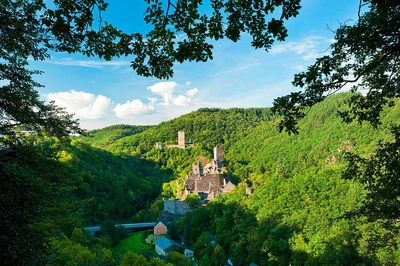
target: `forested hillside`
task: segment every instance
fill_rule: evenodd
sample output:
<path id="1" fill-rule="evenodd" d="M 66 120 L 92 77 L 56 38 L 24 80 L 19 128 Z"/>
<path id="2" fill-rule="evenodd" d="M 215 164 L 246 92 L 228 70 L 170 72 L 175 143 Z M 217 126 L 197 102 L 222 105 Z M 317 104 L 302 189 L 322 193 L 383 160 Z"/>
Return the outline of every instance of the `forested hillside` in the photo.
<path id="1" fill-rule="evenodd" d="M 111 145 L 113 145 L 115 141 L 126 136 L 130 136 L 144 131 L 152 126 L 145 126 L 123 125 L 115 125 L 107 127 L 100 129 L 92 130 L 87 133 L 88 137 L 84 137 L 85 141 L 90 142 L 95 147 L 102 148 L 106 148 Z"/>
<path id="2" fill-rule="evenodd" d="M 251 108 L 247 109 L 239 108 L 226 109 L 208 108 L 203 108 L 169 121 L 160 123 L 159 125 L 152 127 L 139 134 L 132 134 L 128 137 L 127 131 L 120 131 L 123 133 L 117 133 L 117 137 L 112 137 L 116 140 L 108 146 L 104 146 L 106 150 L 110 151 L 116 154 L 122 154 L 139 155 L 152 149 L 156 143 L 177 144 L 177 132 L 181 130 L 185 131 L 186 142 L 194 143 L 196 147 L 201 147 L 210 150 L 216 145 L 223 147 L 228 150 L 231 145 L 244 137 L 255 127 L 264 122 L 271 121 L 277 117 L 267 108 Z M 100 140 L 99 134 L 111 136 L 113 132 L 116 132 L 115 128 L 111 127 L 95 132 L 90 132 L 93 138 L 88 140 L 95 146 L 101 146 L 104 140 Z"/>
<path id="3" fill-rule="evenodd" d="M 48 153 L 53 153 L 59 161 L 69 166 L 71 173 L 80 181 L 74 189 L 74 194 L 77 200 L 83 200 L 83 222 L 90 225 L 95 224 L 100 224 L 102 221 L 110 219 L 116 221 L 130 220 L 137 212 L 146 208 L 157 198 L 161 191 L 162 184 L 170 179 L 172 171 L 160 169 L 155 163 L 141 158 L 132 156 L 120 157 L 114 155 L 109 152 L 94 147 L 80 139 L 73 139 L 68 143 L 62 142 L 53 138 L 47 138 L 39 144 L 44 147 Z M 154 219 L 158 216 L 158 212 L 152 217 L 146 219 Z"/>
<path id="4" fill-rule="evenodd" d="M 370 124 L 366 123 L 361 125 L 355 122 L 349 124 L 343 123 L 337 115 L 337 110 L 344 110 L 345 105 L 351 94 L 342 93 L 336 95 L 330 99 L 311 108 L 306 117 L 300 121 L 300 133 L 290 135 L 276 131 L 277 120 L 263 127 L 259 127 L 244 138 L 237 142 L 226 156 L 232 169 L 243 178 L 249 173 L 269 175 L 276 174 L 287 178 L 292 172 L 307 169 L 311 166 L 326 165 L 338 166 L 342 164 L 345 150 L 364 155 L 371 154 L 376 147 L 379 140 L 390 140 L 388 126 L 400 118 L 400 110 L 398 105 L 383 112 L 382 124 L 378 129 L 374 129 Z"/>
<path id="5" fill-rule="evenodd" d="M 74 226 L 81 224 L 89 225 L 100 224 L 107 219 L 118 222 L 125 221 L 153 221 L 157 218 L 162 207 L 162 196 L 177 197 L 182 191 L 182 177 L 190 171 L 192 163 L 202 157 L 210 159 L 212 155 L 211 150 L 217 144 L 227 146 L 247 134 L 256 126 L 272 117 L 269 109 L 231 109 L 227 110 L 211 109 L 203 109 L 153 127 L 142 126 L 117 125 L 89 132 L 88 136 L 80 138 L 73 137 L 70 141 L 61 141 L 57 138 L 47 137 L 41 140 L 32 136 L 30 142 L 37 141 L 37 147 L 45 154 L 51 158 L 55 158 L 69 169 L 70 176 L 74 176 L 75 184 L 69 187 L 73 196 L 69 199 L 80 207 L 75 220 L 70 222 L 70 228 L 65 228 L 70 234 Z M 160 141 L 168 143 L 176 143 L 178 130 L 191 128 L 186 133 L 188 138 L 195 139 L 196 146 L 185 149 L 172 149 L 160 150 L 155 148 L 155 142 Z M 194 128 L 198 129 L 198 133 L 193 133 Z"/>
<path id="6" fill-rule="evenodd" d="M 63 161 L 69 160 L 76 168 L 82 179 L 82 183 L 75 191 L 75 195 L 86 203 L 85 216 L 85 223 L 99 224 L 103 220 L 110 219 L 116 221 L 148 221 L 156 219 L 159 211 L 162 206 L 162 200 L 152 204 L 156 198 L 160 199 L 164 196 L 177 199 L 183 190 L 183 178 L 191 169 L 191 165 L 200 158 L 207 160 L 211 159 L 213 146 L 218 145 L 228 148 L 232 144 L 242 138 L 263 122 L 273 119 L 273 115 L 268 108 L 260 108 L 242 109 L 202 109 L 161 124 L 156 126 L 140 126 L 116 125 L 88 132 L 88 136 L 74 140 L 69 144 L 62 144 L 52 139 L 47 139 L 45 145 L 53 148 Z M 177 130 L 185 130 L 186 139 L 195 144 L 185 149 L 166 149 L 160 150 L 155 147 L 155 142 L 177 143 Z"/>
<path id="7" fill-rule="evenodd" d="M 116 141 L 108 146 L 110 156 L 132 160 L 145 161 L 144 170 L 148 167 L 158 169 L 153 178 L 145 178 L 144 184 L 157 184 L 154 189 L 140 195 L 150 199 L 159 196 L 177 197 L 183 189 L 183 178 L 190 170 L 191 164 L 200 158 L 211 158 L 211 148 L 216 144 L 224 146 L 227 169 L 238 183 L 237 190 L 220 197 L 206 207 L 192 212 L 179 222 L 181 235 L 186 236 L 185 241 L 193 247 L 200 265 L 219 265 L 230 256 L 236 265 L 246 265 L 252 262 L 262 265 L 288 264 L 299 265 L 331 265 L 335 264 L 356 265 L 394 265 L 399 263 L 398 246 L 400 239 L 393 227 L 389 231 L 385 220 L 371 219 L 361 211 L 366 205 L 368 192 L 362 184 L 348 176 L 343 176 L 347 165 L 348 152 L 367 157 L 373 153 L 381 139 L 389 142 L 393 138 L 386 127 L 400 118 L 400 104 L 383 111 L 382 125 L 375 129 L 370 124 L 344 124 L 337 115 L 337 110 L 343 110 L 350 95 L 345 93 L 336 95 L 313 107 L 300 123 L 300 131 L 298 135 L 279 133 L 276 127 L 280 118 L 271 114 L 267 108 L 258 114 L 255 110 L 237 109 L 227 110 L 203 109 L 150 128 L 143 132 L 129 136 L 115 136 Z M 165 149 L 155 149 L 154 142 L 176 143 L 177 131 L 184 129 L 188 139 L 194 140 L 194 147 Z M 139 212 L 136 217 L 153 217 L 162 206 L 160 201 L 155 201 L 148 210 Z M 110 197 L 108 205 L 115 207 L 108 217 L 117 218 L 118 203 Z M 109 187 L 110 191 L 119 190 L 124 196 L 127 191 L 120 188 L 118 178 Z M 216 246 L 207 245 L 210 234 L 216 236 Z M 245 195 L 246 187 L 254 190 L 253 195 Z M 157 179 L 161 172 L 165 173 L 165 178 Z M 133 212 L 140 209 L 131 207 L 126 208 Z M 85 152 L 81 146 L 79 153 Z M 111 157 L 102 162 L 110 161 Z M 131 189 L 131 195 L 136 193 Z M 153 193 L 150 198 L 147 193 Z"/>
<path id="8" fill-rule="evenodd" d="M 338 94 L 312 108 L 300 123 L 300 132 L 297 136 L 278 132 L 277 127 L 280 117 L 272 114 L 269 109 L 202 109 L 152 127 L 118 125 L 90 132 L 91 137 L 73 138 L 67 141 L 45 136 L 40 142 L 34 135 L 25 140 L 37 143 L 34 148 L 40 155 L 34 165 L 24 165 L 24 157 L 13 158 L 9 151 L 3 151 L 4 155 L 10 155 L 9 162 L 4 161 L 4 167 L 20 171 L 33 182 L 20 188 L 33 204 L 37 202 L 46 207 L 43 218 L 30 222 L 31 226 L 48 230 L 51 242 L 46 242 L 56 251 L 50 256 L 55 265 L 79 263 L 87 265 L 119 265 L 125 258 L 115 257 L 108 248 L 118 243 L 124 232 L 115 231 L 115 222 L 155 221 L 163 207 L 163 196 L 178 198 L 183 190 L 184 177 L 190 172 L 192 163 L 199 161 L 205 162 L 212 158 L 212 147 L 218 145 L 225 148 L 225 160 L 226 170 L 238 187 L 228 194 L 220 195 L 205 208 L 198 208 L 178 222 L 179 231 L 185 242 L 193 248 L 198 265 L 222 265 L 229 256 L 236 265 L 247 265 L 252 262 L 263 265 L 395 265 L 400 263 L 399 240 L 396 225 L 383 219 L 373 219 L 364 212 L 370 193 L 364 185 L 345 173 L 349 151 L 365 157 L 373 154 L 380 140 L 390 141 L 394 138 L 386 127 L 400 119 L 400 104 L 383 111 L 382 125 L 375 129 L 368 124 L 344 124 L 335 112 L 344 108 L 350 94 Z M 177 144 L 177 130 L 185 130 L 186 136 L 195 145 L 184 148 L 156 149 L 155 142 Z M 78 227 L 99 224 L 102 228 L 98 239 L 91 238 Z M 1 207 L 11 215 L 14 206 L 22 206 L 23 199 L 16 197 L 7 205 Z M 46 185 L 52 193 L 40 198 L 30 189 Z M 11 191 L 20 184 L 18 180 L 5 179 L 3 185 Z M 46 165 L 54 165 L 53 174 L 37 178 Z M 26 231 L 26 227 L 14 227 L 5 233 L 7 237 Z M 25 205 L 26 213 L 20 214 L 27 220 L 35 205 Z M 27 235 L 27 240 L 35 238 L 39 231 Z M 215 235 L 216 243 L 212 246 L 209 241 L 211 235 Z M 17 255 L 20 249 L 16 243 L 13 249 Z M 56 184 L 52 180 L 54 174 L 60 179 Z M 255 192 L 246 195 L 246 188 L 250 188 Z M 41 245 L 40 238 L 31 245 Z"/>
<path id="9" fill-rule="evenodd" d="M 377 130 L 366 124 L 343 124 L 336 114 L 348 98 L 349 94 L 339 94 L 313 107 L 300 124 L 300 133 L 296 135 L 279 134 L 276 129 L 277 120 L 259 127 L 232 146 L 226 156 L 229 163 L 228 168 L 242 181 L 236 190 L 223 196 L 203 209 L 198 210 L 188 215 L 180 224 L 183 233 L 186 220 L 190 225 L 189 242 L 192 242 L 203 266 L 210 262 L 232 257 L 235 265 L 248 265 L 251 261 L 261 265 L 398 265 L 400 261 L 399 244 L 400 239 L 395 226 L 385 219 L 373 219 L 363 212 L 369 192 L 351 176 L 342 176 L 347 166 L 347 152 L 357 153 L 363 156 L 369 156 L 374 152 L 379 140 L 389 141 L 393 138 L 385 127 L 400 119 L 399 105 L 383 111 L 382 124 Z M 216 234 L 217 246 L 211 248 L 203 244 L 209 234 Z M 245 195 L 245 187 L 254 188 L 254 195 Z"/>

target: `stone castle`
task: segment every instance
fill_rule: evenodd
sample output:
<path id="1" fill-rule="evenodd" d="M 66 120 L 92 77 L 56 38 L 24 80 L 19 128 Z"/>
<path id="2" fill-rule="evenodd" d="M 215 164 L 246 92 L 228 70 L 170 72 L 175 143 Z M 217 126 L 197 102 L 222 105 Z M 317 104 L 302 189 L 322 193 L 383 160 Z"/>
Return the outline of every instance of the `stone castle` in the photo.
<path id="1" fill-rule="evenodd" d="M 228 180 L 222 172 L 223 165 L 224 159 L 224 153 L 223 149 L 219 147 L 214 147 L 214 157 L 211 162 L 206 165 L 202 167 L 199 162 L 192 165 L 192 170 L 186 178 L 185 181 L 185 196 L 193 193 L 199 195 L 202 201 L 208 201 L 213 199 L 220 193 L 226 193 L 234 189 L 235 185 Z"/>
<path id="2" fill-rule="evenodd" d="M 185 179 L 184 192 L 183 199 L 189 194 L 196 194 L 200 196 L 201 202 L 205 203 L 215 198 L 219 194 L 227 193 L 234 189 L 236 186 L 227 179 L 222 170 L 224 163 L 224 149 L 216 146 L 214 149 L 214 156 L 212 160 L 203 167 L 198 161 L 192 165 L 192 170 Z M 182 215 L 192 210 L 187 203 L 181 200 L 168 200 L 167 197 L 164 201 L 164 211 L 171 214 Z M 161 143 L 156 143 L 156 148 L 162 149 L 167 148 L 184 148 L 187 146 L 193 146 L 193 143 L 185 143 L 185 135 L 184 131 L 178 131 L 178 145 L 169 145 Z"/>

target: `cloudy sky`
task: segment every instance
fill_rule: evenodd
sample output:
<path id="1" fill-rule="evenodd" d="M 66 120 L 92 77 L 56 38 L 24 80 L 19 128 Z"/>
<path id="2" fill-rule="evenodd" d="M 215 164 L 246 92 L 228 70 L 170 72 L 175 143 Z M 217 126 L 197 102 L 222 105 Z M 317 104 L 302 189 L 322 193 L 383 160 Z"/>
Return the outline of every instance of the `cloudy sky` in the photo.
<path id="1" fill-rule="evenodd" d="M 337 28 L 340 23 L 352 23 L 357 17 L 359 0 L 303 0 L 299 16 L 288 21 L 289 36 L 285 42 L 275 44 L 268 53 L 263 50 L 256 50 L 250 46 L 250 37 L 244 34 L 237 44 L 226 40 L 214 42 L 214 60 L 204 63 L 184 63 L 174 65 L 175 76 L 168 80 L 140 77 L 129 67 L 131 58 L 121 58 L 108 62 L 95 58 L 89 58 L 78 54 L 52 53 L 49 60 L 42 62 L 31 62 L 32 68 L 43 70 L 44 74 L 34 77 L 46 87 L 38 89 L 42 99 L 46 101 L 54 100 L 57 105 L 65 107 L 79 119 L 83 128 L 94 129 L 116 124 L 151 125 L 169 120 L 202 107 L 218 107 L 222 108 L 239 107 L 271 107 L 273 99 L 299 89 L 292 87 L 291 83 L 294 74 L 304 71 L 318 57 L 326 53 L 333 40 L 332 30 Z M 108 10 L 102 15 L 102 19 L 109 22 L 127 32 L 145 31 L 149 29 L 142 20 L 145 7 L 142 0 L 115 0 L 110 2 Z"/>

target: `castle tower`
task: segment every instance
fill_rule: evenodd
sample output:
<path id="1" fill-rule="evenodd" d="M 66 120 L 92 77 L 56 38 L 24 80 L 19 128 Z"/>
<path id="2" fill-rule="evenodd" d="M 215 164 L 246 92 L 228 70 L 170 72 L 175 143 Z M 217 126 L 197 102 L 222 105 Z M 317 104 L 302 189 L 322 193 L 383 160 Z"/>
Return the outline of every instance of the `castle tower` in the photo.
<path id="1" fill-rule="evenodd" d="M 192 172 L 194 177 L 198 177 L 202 175 L 201 170 L 200 163 L 198 162 L 192 165 Z"/>
<path id="2" fill-rule="evenodd" d="M 185 147 L 185 136 L 184 131 L 178 131 L 178 146 L 183 147 Z"/>
<path id="3" fill-rule="evenodd" d="M 218 168 L 222 168 L 224 159 L 224 152 L 223 148 L 221 148 L 217 146 L 215 147 L 214 148 L 214 159 L 217 163 Z"/>

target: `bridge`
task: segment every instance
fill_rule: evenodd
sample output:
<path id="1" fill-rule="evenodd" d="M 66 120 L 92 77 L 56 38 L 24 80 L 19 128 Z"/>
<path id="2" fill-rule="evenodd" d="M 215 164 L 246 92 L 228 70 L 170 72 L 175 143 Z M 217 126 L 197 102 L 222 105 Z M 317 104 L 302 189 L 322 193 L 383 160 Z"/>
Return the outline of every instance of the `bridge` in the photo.
<path id="1" fill-rule="evenodd" d="M 137 223 L 121 224 L 117 224 L 114 226 L 119 227 L 120 227 L 128 229 L 136 228 L 141 229 L 145 229 L 150 228 L 155 226 L 157 222 L 146 222 L 142 223 Z M 94 236 L 96 232 L 100 231 L 100 226 L 88 226 L 90 227 L 85 227 L 85 230 L 87 230 L 92 234 L 90 235 Z"/>

